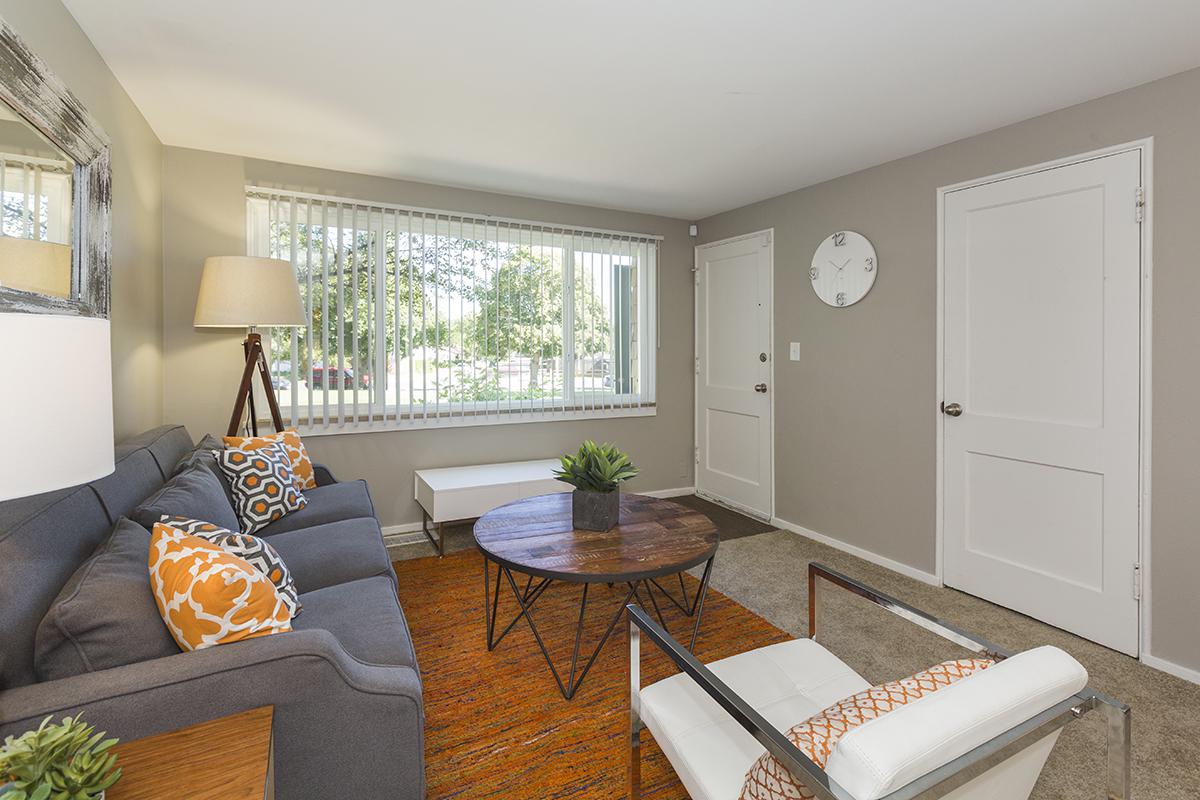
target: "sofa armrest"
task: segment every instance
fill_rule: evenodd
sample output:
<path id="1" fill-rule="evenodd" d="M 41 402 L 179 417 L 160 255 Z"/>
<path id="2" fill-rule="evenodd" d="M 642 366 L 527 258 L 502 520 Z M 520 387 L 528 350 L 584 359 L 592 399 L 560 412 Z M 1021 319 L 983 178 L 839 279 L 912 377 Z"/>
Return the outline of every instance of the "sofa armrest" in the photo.
<path id="1" fill-rule="evenodd" d="M 339 482 L 328 467 L 325 464 L 313 462 L 314 478 L 318 487 L 322 486 L 337 483 Z"/>
<path id="2" fill-rule="evenodd" d="M 414 668 L 367 665 L 351 657 L 330 632 L 316 629 L 279 634 L 0 692 L 0 737 L 33 728 L 44 716 L 83 712 L 88 722 L 124 740 L 156 734 L 265 705 L 273 705 L 276 796 L 281 800 L 349 796 L 424 799 L 423 710 L 420 678 Z"/>

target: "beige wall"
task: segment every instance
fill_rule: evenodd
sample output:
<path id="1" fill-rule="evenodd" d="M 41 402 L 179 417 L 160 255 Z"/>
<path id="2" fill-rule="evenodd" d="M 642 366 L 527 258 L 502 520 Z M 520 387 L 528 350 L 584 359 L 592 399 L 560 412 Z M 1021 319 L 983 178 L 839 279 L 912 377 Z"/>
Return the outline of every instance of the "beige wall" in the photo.
<path id="1" fill-rule="evenodd" d="M 1153 475 L 1152 520 L 1152 654 L 1200 670 L 1200 638 L 1193 614 L 1200 605 L 1200 474 L 1196 466 L 1200 443 L 1200 371 L 1197 367 L 1200 317 L 1200 70 L 1195 70 L 712 217 L 700 223 L 701 242 L 774 226 L 776 233 L 775 293 L 777 514 L 782 518 L 925 571 L 935 571 L 935 483 L 936 191 L 937 187 L 1149 136 L 1154 136 Z M 849 310 L 827 308 L 815 297 L 806 274 L 812 254 L 822 238 L 839 229 L 857 230 L 870 238 L 878 252 L 881 270 L 871 294 Z M 787 360 L 790 341 L 801 342 L 800 362 Z"/>
<path id="2" fill-rule="evenodd" d="M 162 284 L 161 143 L 87 38 L 59 0 L 0 0 L 0 14 L 19 34 L 30 48 L 43 58 L 102 125 L 112 142 L 111 156 L 113 173 L 111 322 L 115 428 L 118 439 L 160 424 L 163 418 L 162 355 Z"/>
<path id="3" fill-rule="evenodd" d="M 632 486 L 644 490 L 692 486 L 692 349 L 693 313 L 691 284 L 692 242 L 683 221 L 308 168 L 185 149 L 167 147 L 164 158 L 164 326 L 166 419 L 185 423 L 191 433 L 224 432 L 241 369 L 241 333 L 194 329 L 191 324 L 202 262 L 207 255 L 246 253 L 244 188 L 248 183 L 384 202 L 664 235 L 660 265 L 661 345 L 658 356 L 658 415 L 651 417 L 381 432 L 310 437 L 306 443 L 314 459 L 328 463 L 340 477 L 365 477 L 369 482 L 384 526 L 418 521 L 421 513 L 412 498 L 412 471 L 418 468 L 550 457 L 574 447 L 584 438 L 614 441 L 628 450 L 643 472 Z"/>

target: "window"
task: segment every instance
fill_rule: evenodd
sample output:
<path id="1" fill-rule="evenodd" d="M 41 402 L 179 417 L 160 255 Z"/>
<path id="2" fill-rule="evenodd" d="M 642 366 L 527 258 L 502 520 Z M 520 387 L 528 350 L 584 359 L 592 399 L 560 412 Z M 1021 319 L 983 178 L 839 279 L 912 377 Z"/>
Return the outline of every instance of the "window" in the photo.
<path id="1" fill-rule="evenodd" d="M 70 245 L 71 236 L 72 163 L 65 161 L 4 152 L 0 153 L 0 235 Z"/>
<path id="2" fill-rule="evenodd" d="M 271 375 L 285 419 L 310 431 L 335 431 L 353 427 L 392 427 L 529 421 L 603 415 L 637 415 L 654 413 L 655 295 L 658 236 L 589 230 L 253 189 L 247 194 L 250 253 L 292 261 L 309 322 L 305 328 L 275 328 L 269 337 Z"/>

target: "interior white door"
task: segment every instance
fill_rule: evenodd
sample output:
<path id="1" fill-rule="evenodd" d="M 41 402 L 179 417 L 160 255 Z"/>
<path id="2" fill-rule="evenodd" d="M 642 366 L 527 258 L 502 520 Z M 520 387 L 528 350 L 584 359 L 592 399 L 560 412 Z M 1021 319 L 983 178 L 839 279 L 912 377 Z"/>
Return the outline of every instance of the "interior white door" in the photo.
<path id="1" fill-rule="evenodd" d="M 1139 621 L 1135 567 L 1139 559 L 1141 228 L 1137 200 L 1142 178 L 1141 150 L 1131 150 L 946 193 L 944 200 L 944 582 L 1131 655 L 1139 652 Z"/>
<path id="2" fill-rule="evenodd" d="M 767 519 L 772 515 L 772 488 L 771 317 L 772 247 L 770 233 L 765 233 L 696 248 L 697 285 L 696 324 L 696 491 L 701 495 Z"/>

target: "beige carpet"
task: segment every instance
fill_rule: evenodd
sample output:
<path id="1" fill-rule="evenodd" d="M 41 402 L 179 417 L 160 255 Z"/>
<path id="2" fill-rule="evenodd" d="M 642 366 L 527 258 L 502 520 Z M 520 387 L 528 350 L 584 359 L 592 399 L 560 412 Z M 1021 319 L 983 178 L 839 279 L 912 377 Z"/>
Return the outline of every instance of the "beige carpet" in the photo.
<path id="1" fill-rule="evenodd" d="M 1019 650 L 1050 643 L 1072 654 L 1087 668 L 1093 686 L 1131 705 L 1133 718 L 1133 797 L 1141 800 L 1195 800 L 1200 789 L 1200 687 L 1145 666 L 1131 658 L 955 590 L 935 588 L 789 532 L 778 531 L 722 542 L 714 569 L 713 586 L 796 637 L 807 635 L 806 565 L 813 559 L 1007 648 Z M 963 651 L 868 603 L 826 584 L 819 598 L 818 639 L 871 682 L 906 675 Z M 1038 800 L 1065 799 L 1102 800 L 1105 796 L 1101 778 L 1104 761 L 1104 723 L 1100 714 L 1091 714 L 1065 729 L 1032 796 Z"/>

